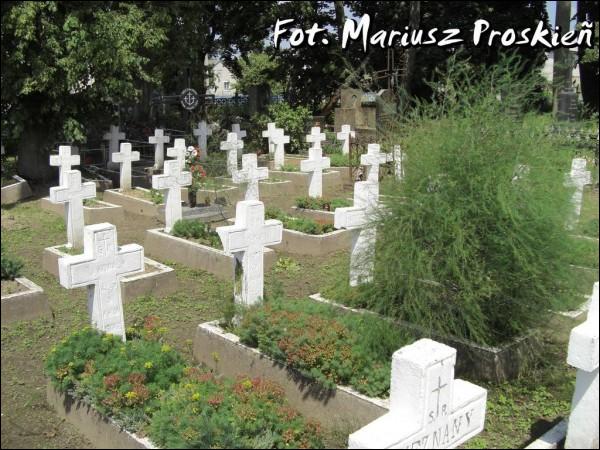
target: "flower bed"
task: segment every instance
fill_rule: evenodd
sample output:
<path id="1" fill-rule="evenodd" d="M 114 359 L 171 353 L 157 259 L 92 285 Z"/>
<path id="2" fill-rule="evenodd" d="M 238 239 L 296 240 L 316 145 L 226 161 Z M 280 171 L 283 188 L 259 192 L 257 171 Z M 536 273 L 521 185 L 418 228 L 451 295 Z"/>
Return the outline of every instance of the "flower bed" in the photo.
<path id="1" fill-rule="evenodd" d="M 212 374 L 185 365 L 182 357 L 169 346 L 153 339 L 160 335 L 155 318 L 148 318 L 145 324 L 144 339 L 134 339 L 123 343 L 118 337 L 102 334 L 89 328 L 75 333 L 52 349 L 46 363 L 46 371 L 56 389 L 81 399 L 131 432 L 147 436 L 155 445 L 168 448 L 251 448 L 318 447 L 322 445 L 318 424 L 306 420 L 286 404 L 280 387 L 267 380 L 240 377 L 235 380 L 214 378 Z"/>
<path id="2" fill-rule="evenodd" d="M 209 225 L 197 220 L 191 220 L 181 219 L 176 222 L 173 227 L 171 232 L 174 236 L 183 238 L 204 245 L 217 249 L 222 250 L 222 244 L 218 235 L 215 231 L 211 230 Z"/>
<path id="3" fill-rule="evenodd" d="M 280 220 L 283 224 L 284 228 L 312 235 L 320 235 L 334 231 L 335 229 L 331 223 L 321 223 L 311 219 L 291 216 L 277 208 L 267 208 L 265 214 L 265 219 L 273 219 Z"/>

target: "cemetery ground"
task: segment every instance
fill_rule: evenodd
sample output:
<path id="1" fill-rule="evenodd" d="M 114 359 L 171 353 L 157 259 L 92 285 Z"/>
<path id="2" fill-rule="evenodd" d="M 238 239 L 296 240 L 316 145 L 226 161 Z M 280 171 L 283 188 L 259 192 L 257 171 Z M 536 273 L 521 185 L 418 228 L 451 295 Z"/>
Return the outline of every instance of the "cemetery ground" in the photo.
<path id="1" fill-rule="evenodd" d="M 93 445 L 80 435 L 74 427 L 60 420 L 46 403 L 45 392 L 46 381 L 43 370 L 44 360 L 50 349 L 73 331 L 89 325 L 85 289 L 64 290 L 54 277 L 42 269 L 41 255 L 44 248 L 64 241 L 65 227 L 61 218 L 39 208 L 39 198 L 45 194 L 45 189 L 34 199 L 2 208 L 2 234 L 4 248 L 25 262 L 24 275 L 44 288 L 55 318 L 16 323 L 2 327 L 2 446 L 18 448 L 88 448 Z M 485 431 L 466 444 L 470 448 L 502 448 L 521 447 L 542 434 L 561 418 L 568 416 L 576 372 L 565 363 L 569 331 L 583 319 L 555 315 L 542 331 L 543 351 L 536 366 L 530 368 L 520 379 L 500 384 L 475 382 L 489 390 Z M 149 315 L 158 316 L 166 330 L 165 341 L 182 353 L 188 363 L 192 363 L 192 338 L 199 323 L 221 318 L 231 291 L 230 283 L 220 281 L 212 275 L 160 260 L 175 267 L 179 286 L 177 293 L 164 298 L 144 297 L 125 303 L 126 326 L 131 325 Z M 265 277 L 266 298 L 278 292 L 287 297 L 301 299 L 330 287 L 341 274 L 347 274 L 348 258 L 347 251 L 324 257 L 278 254 L 278 262 Z M 130 216 L 118 229 L 119 244 L 143 243 L 145 230 L 160 226 L 154 219 L 140 216 Z M 593 281 L 598 279 L 598 256 L 597 241 L 582 240 L 586 255 L 585 262 L 591 269 L 571 268 L 581 279 L 582 294 L 590 294 Z M 598 191 L 589 189 L 585 192 L 584 205 L 578 232 L 598 237 Z M 345 447 L 349 430 L 326 430 L 326 445 L 333 447 Z"/>

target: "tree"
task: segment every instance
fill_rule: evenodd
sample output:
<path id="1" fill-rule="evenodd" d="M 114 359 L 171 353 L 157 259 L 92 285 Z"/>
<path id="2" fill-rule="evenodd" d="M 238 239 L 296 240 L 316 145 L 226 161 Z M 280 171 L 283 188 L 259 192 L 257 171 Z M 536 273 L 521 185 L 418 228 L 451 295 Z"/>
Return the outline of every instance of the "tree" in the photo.
<path id="1" fill-rule="evenodd" d="M 47 156 L 56 141 L 84 142 L 90 124 L 107 125 L 114 111 L 114 105 L 124 101 L 132 101 L 139 96 L 140 81 L 155 82 L 155 75 L 148 68 L 148 53 L 160 46 L 165 41 L 165 34 L 157 17 L 135 4 L 126 2 L 50 2 L 13 2 L 2 5 L 2 122 L 18 146 L 18 172 L 29 179 L 46 181 L 51 175 Z"/>
<path id="2" fill-rule="evenodd" d="M 594 1 L 578 1 L 577 6 L 577 19 L 579 23 L 585 20 L 594 22 L 594 48 L 590 49 L 580 47 L 578 50 L 580 78 L 582 95 L 584 104 L 592 110 L 598 112 L 599 82 L 598 78 L 599 76 L 599 52 L 598 54 L 600 33 L 598 24 L 600 18 L 599 7 L 599 1 Z"/>

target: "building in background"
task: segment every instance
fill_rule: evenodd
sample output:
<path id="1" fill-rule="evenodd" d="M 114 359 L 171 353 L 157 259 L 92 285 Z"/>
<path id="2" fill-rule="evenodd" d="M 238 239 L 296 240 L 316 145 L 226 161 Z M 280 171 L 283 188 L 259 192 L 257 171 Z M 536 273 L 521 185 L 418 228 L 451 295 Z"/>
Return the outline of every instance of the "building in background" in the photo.
<path id="1" fill-rule="evenodd" d="M 218 97 L 233 97 L 236 92 L 235 88 L 237 80 L 228 68 L 218 59 L 210 59 L 207 57 L 205 61 L 205 66 L 212 71 L 212 82 L 207 79 L 207 88 L 206 93 L 214 95 Z"/>

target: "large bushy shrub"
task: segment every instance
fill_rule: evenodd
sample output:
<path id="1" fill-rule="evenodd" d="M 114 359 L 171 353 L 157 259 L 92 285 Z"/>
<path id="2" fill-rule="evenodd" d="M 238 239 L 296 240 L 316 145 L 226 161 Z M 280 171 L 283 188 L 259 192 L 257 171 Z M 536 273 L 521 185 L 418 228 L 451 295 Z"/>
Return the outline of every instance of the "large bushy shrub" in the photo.
<path id="1" fill-rule="evenodd" d="M 397 139 L 407 156 L 404 181 L 393 186 L 376 224 L 379 229 L 374 283 L 366 291 L 366 304 L 382 313 L 418 324 L 438 332 L 456 335 L 484 344 L 498 344 L 526 332 L 543 321 L 548 310 L 567 300 L 570 294 L 567 266 L 570 243 L 564 224 L 569 208 L 570 191 L 564 187 L 564 176 L 570 165 L 568 155 L 552 146 L 542 127 L 529 126 L 530 121 L 515 121 L 514 105 L 525 105 L 534 100 L 532 81 L 514 76 L 519 67 L 514 59 L 507 59 L 486 73 L 473 77 L 475 69 L 465 64 L 454 64 L 434 88 L 438 95 L 432 103 L 418 106 L 414 115 L 402 125 L 402 137 Z"/>
<path id="2" fill-rule="evenodd" d="M 305 139 L 310 122 L 312 116 L 310 110 L 304 106 L 293 107 L 285 102 L 280 102 L 269 105 L 268 113 L 254 117 L 253 121 L 256 125 L 256 139 L 264 144 L 263 148 L 266 148 L 266 139 L 262 137 L 262 130 L 267 130 L 267 123 L 271 122 L 275 122 L 278 128 L 283 128 L 286 135 L 290 135 L 290 144 L 285 146 L 286 153 L 298 153 L 307 148 L 308 148 Z"/>

